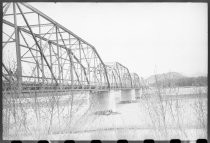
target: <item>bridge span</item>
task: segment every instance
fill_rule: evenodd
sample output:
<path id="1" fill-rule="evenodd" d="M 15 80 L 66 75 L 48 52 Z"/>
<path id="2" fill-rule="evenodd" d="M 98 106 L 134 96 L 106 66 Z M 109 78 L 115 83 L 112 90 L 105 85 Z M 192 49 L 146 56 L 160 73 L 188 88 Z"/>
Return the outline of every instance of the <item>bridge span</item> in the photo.
<path id="1" fill-rule="evenodd" d="M 131 73 L 128 68 L 119 62 L 107 63 L 103 61 L 95 47 L 72 32 L 37 9 L 26 3 L 4 3 L 3 8 L 3 40 L 2 47 L 3 51 L 2 76 L 3 91 L 9 93 L 14 90 L 19 94 L 35 92 L 52 92 L 57 91 L 61 92 L 68 91 L 83 91 L 100 92 L 98 95 L 107 96 L 112 96 L 112 91 L 116 91 L 118 90 L 122 92 L 122 99 L 126 99 L 135 93 L 139 95 L 139 91 L 143 86 L 142 78 L 141 78 L 135 73 Z"/>

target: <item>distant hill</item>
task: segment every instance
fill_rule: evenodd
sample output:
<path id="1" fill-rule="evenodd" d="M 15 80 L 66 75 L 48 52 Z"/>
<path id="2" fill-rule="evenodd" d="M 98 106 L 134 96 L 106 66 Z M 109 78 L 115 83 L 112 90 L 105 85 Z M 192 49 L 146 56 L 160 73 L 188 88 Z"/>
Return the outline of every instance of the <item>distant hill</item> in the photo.
<path id="1" fill-rule="evenodd" d="M 158 85 L 163 87 L 176 86 L 206 86 L 207 84 L 207 77 L 203 76 L 195 77 L 187 77 L 182 75 L 182 74 L 175 72 L 169 72 L 167 73 L 159 74 L 150 76 L 150 77 L 145 80 L 148 85 L 153 86 Z"/>

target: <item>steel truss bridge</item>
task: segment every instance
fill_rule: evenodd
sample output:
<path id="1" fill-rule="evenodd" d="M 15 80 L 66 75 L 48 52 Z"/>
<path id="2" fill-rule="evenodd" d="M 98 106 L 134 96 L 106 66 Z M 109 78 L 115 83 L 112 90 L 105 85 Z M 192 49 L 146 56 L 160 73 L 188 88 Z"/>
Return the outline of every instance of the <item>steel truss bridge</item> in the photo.
<path id="1" fill-rule="evenodd" d="M 28 90 L 53 89 L 82 90 L 97 90 L 124 89 L 138 89 L 142 87 L 142 79 L 135 73 L 130 73 L 129 69 L 118 62 L 106 63 L 102 60 L 95 47 L 84 40 L 46 15 L 37 9 L 26 3 L 3 3 L 3 41 L 2 46 L 3 52 L 2 73 L 3 89 L 8 92 L 13 84 L 16 89 L 21 91 Z"/>

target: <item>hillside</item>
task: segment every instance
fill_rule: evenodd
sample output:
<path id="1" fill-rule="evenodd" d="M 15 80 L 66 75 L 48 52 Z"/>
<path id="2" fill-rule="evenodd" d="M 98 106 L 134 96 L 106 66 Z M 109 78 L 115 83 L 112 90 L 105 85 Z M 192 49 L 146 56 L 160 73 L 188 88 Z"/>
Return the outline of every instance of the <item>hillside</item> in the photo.
<path id="1" fill-rule="evenodd" d="M 146 79 L 146 82 L 150 84 L 152 84 L 156 82 L 156 78 L 157 80 L 158 81 L 162 81 L 166 80 L 179 79 L 186 77 L 181 74 L 176 72 L 169 72 L 167 73 L 159 74 L 150 76 L 150 77 Z"/>

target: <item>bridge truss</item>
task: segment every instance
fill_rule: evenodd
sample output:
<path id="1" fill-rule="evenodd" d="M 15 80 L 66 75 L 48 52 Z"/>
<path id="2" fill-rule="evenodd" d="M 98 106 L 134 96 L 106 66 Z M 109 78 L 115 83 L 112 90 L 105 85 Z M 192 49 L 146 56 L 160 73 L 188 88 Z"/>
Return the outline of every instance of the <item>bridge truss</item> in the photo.
<path id="1" fill-rule="evenodd" d="M 75 89 L 105 89 L 128 88 L 140 88 L 140 80 L 138 74 L 130 74 L 129 69 L 117 62 L 116 62 L 111 65 L 105 65 L 95 47 L 84 40 L 46 15 L 37 9 L 26 3 L 3 3 L 3 41 L 2 45 L 3 53 L 2 74 L 3 85 L 4 89 L 8 89 L 9 85 L 16 83 L 18 89 L 23 90 L 29 88 L 38 89 L 43 88 L 63 88 L 72 90 Z"/>

